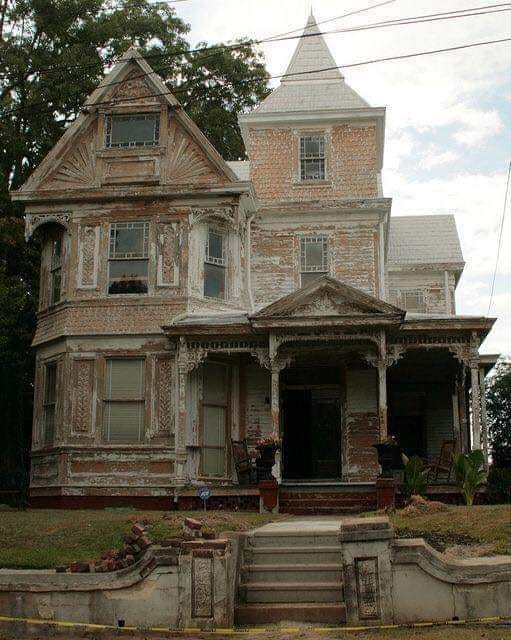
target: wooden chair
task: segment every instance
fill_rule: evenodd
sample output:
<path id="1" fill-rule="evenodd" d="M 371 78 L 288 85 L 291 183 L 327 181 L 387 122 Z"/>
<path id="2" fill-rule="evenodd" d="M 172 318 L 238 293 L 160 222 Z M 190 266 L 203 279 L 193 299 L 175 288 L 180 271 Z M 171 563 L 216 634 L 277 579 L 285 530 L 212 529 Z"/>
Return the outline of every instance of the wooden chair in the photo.
<path id="1" fill-rule="evenodd" d="M 445 481 L 450 482 L 453 469 L 453 456 L 455 452 L 456 440 L 444 440 L 442 443 L 439 454 L 437 459 L 433 461 L 428 465 L 429 469 L 428 474 L 428 482 L 437 482 L 440 478 L 440 476 L 445 475 Z"/>
<path id="2" fill-rule="evenodd" d="M 232 451 L 234 462 L 234 464 L 240 485 L 250 485 L 256 483 L 257 475 L 255 461 L 250 457 L 246 439 L 238 441 L 236 440 L 231 440 Z"/>

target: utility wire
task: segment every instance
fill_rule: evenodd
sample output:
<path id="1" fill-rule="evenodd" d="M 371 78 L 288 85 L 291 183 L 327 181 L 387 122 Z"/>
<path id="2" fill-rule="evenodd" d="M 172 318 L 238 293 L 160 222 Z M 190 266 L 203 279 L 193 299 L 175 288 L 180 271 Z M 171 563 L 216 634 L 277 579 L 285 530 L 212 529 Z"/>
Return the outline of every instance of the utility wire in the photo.
<path id="1" fill-rule="evenodd" d="M 246 84 L 263 80 L 280 79 L 287 77 L 296 77 L 333 70 L 351 68 L 383 62 L 407 59 L 455 51 L 482 46 L 511 42 L 511 37 L 466 44 L 444 48 L 417 52 L 368 60 L 349 64 L 326 67 L 288 74 L 283 74 L 272 76 L 247 78 L 242 81 L 226 83 L 232 86 L 237 86 Z M 125 103 L 134 100 L 138 100 L 138 97 L 127 97 L 119 100 L 114 100 L 100 101 L 89 104 L 85 103 L 83 109 L 105 105 L 113 105 L 119 103 Z M 176 89 L 158 93 L 148 94 L 143 97 L 158 97 L 189 92 L 189 88 L 185 87 L 178 87 Z M 4 111 L 2 115 L 4 116 L 23 109 L 19 107 L 8 111 Z M 53 109 L 44 111 L 37 111 L 37 113 L 53 113 L 57 109 Z M 22 108 L 30 108 L 28 105 Z"/>
<path id="2" fill-rule="evenodd" d="M 341 33 L 392 26 L 398 26 L 456 18 L 506 11 L 511 11 L 511 2 L 504 3 L 508 8 L 494 9 L 490 11 L 467 13 L 460 15 L 452 15 L 453 12 L 447 12 L 422 16 L 404 18 L 342 29 L 333 30 L 330 32 L 323 32 L 290 37 L 279 38 L 282 40 L 311 37 L 331 33 Z M 150 75 L 159 75 L 163 70 L 171 69 L 174 65 L 165 65 L 157 71 L 144 72 L 124 79 L 107 83 L 102 86 L 102 88 L 119 85 L 132 80 Z M 30 104 L 14 108 L 3 112 L 3 115 L 8 115 L 14 112 L 45 105 L 47 103 L 41 102 L 32 102 Z M 215 51 L 208 55 L 197 58 L 198 61 L 203 61 L 216 55 L 221 51 L 222 47 L 217 47 Z M 240 45 L 227 45 L 224 49 L 239 49 L 257 43 L 247 43 Z M 354 65 L 342 65 L 336 68 L 347 68 L 351 66 L 359 66 L 373 61 L 358 63 Z M 249 81 L 260 81 L 264 79 L 261 75 L 256 77 L 247 79 Z M 275 79 L 285 77 L 285 74 L 280 76 L 266 77 L 267 80 Z M 390 59 L 399 59 L 399 57 L 387 58 L 376 61 L 384 61 Z M 425 54 L 410 54 L 410 56 L 402 56 L 407 57 Z M 175 89 L 174 93 L 179 92 L 179 89 Z M 246 81 L 240 81 L 241 85 Z M 204 50 L 211 50 L 211 48 L 203 49 Z M 142 60 L 146 58 L 141 56 Z"/>
<path id="3" fill-rule="evenodd" d="M 492 280 L 489 302 L 487 315 L 489 315 L 493 299 L 497 273 L 500 253 L 502 242 L 504 225 L 507 208 L 509 190 L 511 179 L 511 160 L 508 169 L 507 178 L 503 208 L 500 226 L 495 265 Z"/>
<path id="4" fill-rule="evenodd" d="M 500 7 L 511 7 L 511 2 L 477 6 L 464 9 L 399 18 L 356 26 L 345 29 L 322 32 L 318 35 L 345 32 L 356 31 L 383 26 L 389 26 L 419 22 L 427 22 L 429 18 L 434 18 L 438 16 L 446 16 L 446 19 L 497 12 Z M 229 45 L 215 45 L 190 49 L 183 49 L 170 53 L 158 53 L 148 54 L 144 56 L 146 60 L 163 57 L 176 58 L 182 55 L 212 51 L 214 56 L 219 52 L 240 49 L 249 46 L 315 36 L 319 34 L 300 34 L 296 36 L 285 37 L 297 30 L 289 32 L 272 36 L 258 40 L 247 40 L 243 42 Z M 97 63 L 92 64 L 68 66 L 64 65 L 56 65 L 49 67 L 40 67 L 29 72 L 33 73 L 69 71 L 96 67 Z M 354 12 L 347 13 L 325 20 L 317 22 L 318 25 L 336 20 L 396 1 L 397 0 L 386 0 L 386 2 L 376 4 Z M 113 64 L 123 58 L 120 56 L 109 61 L 108 64 Z M 482 13 L 467 13 L 480 11 Z M 496 11 L 484 11 L 488 9 Z"/>

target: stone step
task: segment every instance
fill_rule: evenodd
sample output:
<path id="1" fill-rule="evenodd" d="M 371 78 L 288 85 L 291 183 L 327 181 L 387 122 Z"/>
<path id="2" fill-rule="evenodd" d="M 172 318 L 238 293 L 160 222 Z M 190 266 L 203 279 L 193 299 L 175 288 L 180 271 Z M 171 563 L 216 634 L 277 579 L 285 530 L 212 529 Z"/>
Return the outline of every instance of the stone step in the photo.
<path id="1" fill-rule="evenodd" d="M 342 560 L 341 555 L 341 549 L 339 545 L 333 546 L 334 545 L 323 546 L 320 545 L 316 546 L 295 546 L 287 547 L 283 546 L 271 547 L 252 547 L 244 549 L 244 560 L 246 564 L 257 565 L 267 565 L 271 563 L 275 563 L 280 565 L 311 564 L 335 564 L 340 565 Z"/>
<path id="2" fill-rule="evenodd" d="M 320 603 L 288 603 L 266 604 L 240 604 L 235 607 L 235 624 L 251 626 L 289 622 L 333 624 L 333 625 L 346 623 L 346 609 L 343 603 L 332 604 Z"/>
<path id="3" fill-rule="evenodd" d="M 244 581 L 260 583 L 265 582 L 282 582 L 286 583 L 295 582 L 337 582 L 341 583 L 343 578 L 341 564 L 271 564 L 265 565 L 259 564 L 257 565 L 244 565 L 241 570 Z"/>
<path id="4" fill-rule="evenodd" d="M 300 602 L 311 603 L 315 602 L 336 603 L 343 603 L 343 586 L 341 582 L 331 582 L 291 582 L 287 583 L 283 582 L 249 582 L 240 584 L 240 601 L 246 603 L 293 603 Z"/>
<path id="5" fill-rule="evenodd" d="M 271 547 L 279 547 L 283 546 L 287 547 L 296 546 L 305 547 L 309 546 L 313 547 L 320 546 L 338 546 L 337 537 L 337 532 L 332 531 L 331 533 L 319 532 L 317 533 L 292 531 L 292 533 L 286 532 L 278 532 L 264 533 L 255 531 L 247 539 L 247 544 L 249 548 Z"/>
<path id="6" fill-rule="evenodd" d="M 296 506 L 284 506 L 279 510 L 283 513 L 286 513 L 294 515 L 345 515 L 361 513 L 369 510 L 365 507 L 356 506 L 348 507 L 345 505 L 319 506 L 308 506 L 298 505 Z"/>

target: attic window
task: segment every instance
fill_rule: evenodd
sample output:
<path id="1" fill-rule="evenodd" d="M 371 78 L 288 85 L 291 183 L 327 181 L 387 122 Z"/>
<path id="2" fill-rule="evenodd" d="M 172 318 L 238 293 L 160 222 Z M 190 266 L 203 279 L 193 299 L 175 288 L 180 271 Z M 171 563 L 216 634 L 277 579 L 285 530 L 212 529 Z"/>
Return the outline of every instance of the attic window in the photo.
<path id="1" fill-rule="evenodd" d="M 422 313 L 426 312 L 426 303 L 423 290 L 417 289 L 394 289 L 390 291 L 390 298 L 392 303 L 399 307 L 404 309 L 409 312 Z"/>
<path id="2" fill-rule="evenodd" d="M 160 113 L 149 113 L 146 114 L 106 115 L 106 148 L 122 148 L 156 146 L 159 142 Z"/>

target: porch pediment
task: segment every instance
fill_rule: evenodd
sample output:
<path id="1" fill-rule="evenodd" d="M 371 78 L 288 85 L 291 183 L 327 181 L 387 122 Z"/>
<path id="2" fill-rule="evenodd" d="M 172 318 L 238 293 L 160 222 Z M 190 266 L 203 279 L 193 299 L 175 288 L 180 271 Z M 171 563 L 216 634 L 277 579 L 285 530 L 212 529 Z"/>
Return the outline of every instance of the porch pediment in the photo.
<path id="1" fill-rule="evenodd" d="M 265 324 L 285 319 L 294 325 L 301 320 L 306 323 L 314 320 L 320 324 L 322 320 L 331 322 L 336 320 L 342 323 L 350 320 L 358 323 L 366 321 L 370 323 L 391 323 L 402 322 L 405 312 L 398 308 L 328 276 L 323 276 L 314 282 L 288 295 L 265 307 L 252 316 L 251 320 L 254 325 L 260 323 Z"/>

